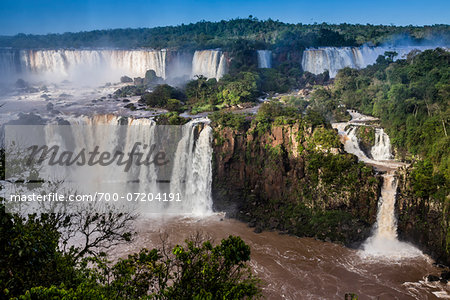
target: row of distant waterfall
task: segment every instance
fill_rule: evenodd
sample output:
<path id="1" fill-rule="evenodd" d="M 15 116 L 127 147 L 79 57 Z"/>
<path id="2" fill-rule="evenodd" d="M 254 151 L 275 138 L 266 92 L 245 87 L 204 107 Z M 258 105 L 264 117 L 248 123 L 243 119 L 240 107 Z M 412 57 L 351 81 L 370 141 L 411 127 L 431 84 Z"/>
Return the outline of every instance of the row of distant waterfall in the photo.
<path id="1" fill-rule="evenodd" d="M 361 47 L 326 47 L 315 49 L 308 49 L 304 51 L 302 59 L 302 66 L 303 70 L 315 74 L 320 74 L 327 70 L 328 70 L 331 78 L 334 78 L 339 70 L 348 67 L 360 69 L 375 63 L 379 55 L 383 55 L 387 52 L 396 52 L 397 54 L 394 59 L 401 59 L 406 58 L 409 53 L 414 50 L 424 51 L 424 50 L 436 48 L 435 46 L 414 46 L 392 47 L 373 47 L 363 46 Z"/>
<path id="2" fill-rule="evenodd" d="M 201 50 L 194 53 L 163 50 L 71 50 L 64 49 L 58 50 L 8 50 L 2 49 L 0 53 L 0 80 L 13 79 L 22 77 L 27 78 L 35 76 L 40 79 L 66 79 L 75 81 L 80 77 L 85 77 L 87 73 L 93 78 L 101 78 L 104 82 L 117 80 L 120 76 L 143 77 L 147 70 L 154 70 L 156 75 L 165 79 L 184 78 L 193 78 L 197 75 L 202 75 L 206 77 L 220 79 L 227 71 L 227 55 L 221 50 Z"/>
<path id="3" fill-rule="evenodd" d="M 35 75 L 51 79 L 63 79 L 76 80 L 78 76 L 82 78 L 89 74 L 93 77 L 100 78 L 106 82 L 117 80 L 118 76 L 143 77 L 147 70 L 154 70 L 156 75 L 165 79 L 184 78 L 193 78 L 197 75 L 219 79 L 227 73 L 230 60 L 229 54 L 220 50 L 200 50 L 193 53 L 180 51 L 162 50 L 62 50 L 17 50 L 1 49 L 0 54 L 0 80 L 11 79 Z M 388 51 L 394 51 L 398 54 L 395 58 L 405 58 L 407 54 L 416 49 L 421 51 L 435 47 L 430 46 L 404 47 L 327 47 L 305 50 L 301 61 L 303 70 L 319 75 L 328 69 L 330 77 L 335 77 L 338 71 L 344 67 L 363 68 L 376 62 L 377 57 Z M 269 50 L 257 50 L 258 68 L 271 68 L 273 53 Z"/>

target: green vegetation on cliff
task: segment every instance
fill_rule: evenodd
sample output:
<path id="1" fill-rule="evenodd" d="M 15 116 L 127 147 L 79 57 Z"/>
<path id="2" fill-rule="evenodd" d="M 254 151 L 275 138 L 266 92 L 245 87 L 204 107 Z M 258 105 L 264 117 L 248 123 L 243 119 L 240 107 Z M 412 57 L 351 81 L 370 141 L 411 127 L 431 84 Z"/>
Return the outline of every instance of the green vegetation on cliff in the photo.
<path id="1" fill-rule="evenodd" d="M 372 169 L 359 162 L 353 155 L 343 153 L 337 134 L 320 114 L 310 111 L 306 114 L 294 107 L 285 106 L 278 102 L 270 101 L 262 105 L 256 116 L 247 116 L 219 113 L 215 113 L 212 119 L 215 139 L 214 158 L 213 196 L 216 209 L 225 210 L 231 215 L 249 222 L 258 231 L 265 229 L 274 229 L 297 235 L 337 241 L 350 245 L 363 241 L 370 233 L 370 229 L 375 220 L 379 181 L 374 175 Z"/>
<path id="2" fill-rule="evenodd" d="M 410 53 L 407 58 L 393 61 L 396 53 L 388 52 L 378 58 L 377 63 L 362 70 L 346 68 L 339 71 L 331 89 L 319 89 L 313 94 L 314 106 L 323 108 L 322 111 L 335 111 L 350 108 L 379 118 L 381 125 L 389 135 L 397 158 L 413 163 L 401 177 L 398 196 L 399 236 L 421 246 L 423 250 L 447 264 L 450 260 L 450 141 L 449 133 L 450 109 L 449 105 L 450 93 L 450 53 L 442 49 L 437 49 Z M 361 145 L 369 147 L 373 144 L 373 131 L 362 127 L 357 134 L 362 140 Z"/>
<path id="3" fill-rule="evenodd" d="M 338 72 L 330 97 L 349 108 L 380 118 L 381 126 L 386 129 L 399 158 L 424 162 L 415 164 L 415 182 L 414 187 L 416 194 L 422 197 L 430 197 L 443 202 L 450 186 L 450 139 L 448 135 L 450 115 L 449 101 L 450 97 L 450 53 L 441 49 L 423 51 L 423 53 L 411 53 L 406 60 L 392 61 L 392 53 L 378 59 L 376 64 L 365 69 L 357 70 L 347 68 Z M 433 165 L 431 174 L 426 170 L 425 165 Z"/>

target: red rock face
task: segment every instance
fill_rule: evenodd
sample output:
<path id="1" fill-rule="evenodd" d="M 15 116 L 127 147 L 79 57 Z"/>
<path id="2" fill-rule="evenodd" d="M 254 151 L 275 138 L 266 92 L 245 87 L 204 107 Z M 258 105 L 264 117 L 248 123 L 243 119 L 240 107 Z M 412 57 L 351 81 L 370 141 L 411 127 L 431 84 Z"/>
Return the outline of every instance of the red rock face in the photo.
<path id="1" fill-rule="evenodd" d="M 348 215 L 357 225 L 348 224 L 339 230 L 352 232 L 358 240 L 370 232 L 370 226 L 375 222 L 377 203 L 379 192 L 379 181 L 371 174 L 356 174 L 357 182 L 353 184 L 358 188 L 352 191 L 350 187 L 336 187 L 321 180 L 313 181 L 313 174 L 319 173 L 323 170 L 310 171 L 308 167 L 308 156 L 302 149 L 306 148 L 313 132 L 312 128 L 302 128 L 299 123 L 291 125 L 272 126 L 270 130 L 262 134 L 257 134 L 254 127 L 245 132 L 240 132 L 230 128 L 215 128 L 215 140 L 213 160 L 213 198 L 215 209 L 221 211 L 226 211 L 231 216 L 248 221 L 253 225 L 285 231 L 300 235 L 295 229 L 300 217 L 290 214 L 289 210 L 299 206 L 306 207 L 312 211 L 322 212 L 332 210 Z M 334 154 L 343 156 L 351 161 L 352 166 L 357 166 L 357 161 L 349 154 Z M 339 149 L 335 149 L 334 153 L 339 153 Z"/>

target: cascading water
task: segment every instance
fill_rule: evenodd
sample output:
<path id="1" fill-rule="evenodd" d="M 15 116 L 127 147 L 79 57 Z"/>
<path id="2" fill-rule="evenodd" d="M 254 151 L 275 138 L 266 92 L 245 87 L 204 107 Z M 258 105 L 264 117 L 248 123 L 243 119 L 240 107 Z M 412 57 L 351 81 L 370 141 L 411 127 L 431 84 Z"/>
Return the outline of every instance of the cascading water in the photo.
<path id="1" fill-rule="evenodd" d="M 195 77 L 197 75 L 202 75 L 208 78 L 214 78 L 219 79 L 226 74 L 227 70 L 227 63 L 226 59 L 225 54 L 218 50 L 204 50 L 200 51 L 195 51 L 192 62 L 192 77 Z"/>
<path id="2" fill-rule="evenodd" d="M 75 79 L 84 75 L 88 72 L 92 74 L 101 74 L 105 80 L 116 80 L 121 76 L 125 75 L 135 77 L 140 76 L 142 78 L 147 70 L 154 70 L 157 76 L 164 78 L 166 77 L 166 50 L 25 50 L 17 51 L 9 50 L 0 52 L 0 67 L 3 73 L 9 77 L 38 75 L 40 78 L 44 77 L 52 79 L 54 78 Z"/>
<path id="3" fill-rule="evenodd" d="M 97 115 L 92 117 L 76 117 L 69 119 L 71 126 L 44 125 L 35 127 L 37 131 L 42 131 L 43 141 L 31 144 L 61 147 L 60 153 L 67 150 L 74 153 L 73 158 L 83 151 L 90 153 L 95 149 L 100 153 L 108 152 L 111 156 L 107 157 L 107 161 L 118 151 L 124 154 L 135 153 L 127 171 L 127 163 L 117 164 L 118 159 L 106 164 L 85 163 L 80 165 L 54 165 L 48 168 L 49 164 L 45 164 L 38 177 L 53 182 L 63 181 L 60 190 L 92 195 L 99 193 L 117 194 L 119 198 L 117 204 L 134 207 L 144 215 L 148 214 L 165 215 L 169 214 L 205 216 L 212 213 L 211 183 L 212 179 L 211 163 L 212 153 L 212 131 L 206 118 L 193 120 L 182 126 L 169 126 L 157 125 L 153 120 L 125 118 L 112 115 Z M 125 154 L 121 162 L 125 162 L 131 157 Z M 134 192 L 147 196 L 137 198 Z M 163 163 L 157 163 L 157 156 Z M 170 196 L 174 201 L 166 201 Z M 143 163 L 149 157 L 148 164 Z M 158 156 L 162 152 L 164 157 Z"/>
<path id="4" fill-rule="evenodd" d="M 258 68 L 271 68 L 272 60 L 271 61 L 272 52 L 269 50 L 257 50 L 258 62 Z"/>
<path id="5" fill-rule="evenodd" d="M 372 148 L 371 151 L 371 155 L 373 159 L 379 161 L 388 160 L 392 159 L 391 148 L 390 140 L 388 135 L 386 134 L 382 128 L 376 128 L 375 131 L 375 144 Z"/>
<path id="6" fill-rule="evenodd" d="M 363 245 L 364 255 L 382 257 L 389 259 L 414 257 L 422 255 L 421 251 L 408 243 L 400 242 L 397 238 L 397 227 L 395 213 L 395 207 L 397 183 L 396 179 L 393 173 L 389 172 L 383 175 L 383 185 L 381 191 L 381 196 L 379 200 L 377 218 L 373 235 L 367 239 Z"/>
<path id="7" fill-rule="evenodd" d="M 201 131 L 197 140 L 193 139 L 198 128 L 198 124 L 206 120 L 203 119 L 193 121 L 183 128 L 183 136 L 178 144 L 176 152 L 170 185 L 170 190 L 174 193 L 181 193 L 184 191 L 187 201 L 181 204 L 185 209 L 190 210 L 195 214 L 199 215 L 203 215 L 212 211 L 211 185 L 212 179 L 211 159 L 212 155 L 211 139 L 212 135 L 212 130 L 208 125 Z"/>
<path id="8" fill-rule="evenodd" d="M 380 128 L 375 128 L 375 144 L 371 150 L 372 159 L 368 157 L 360 148 L 358 138 L 356 134 L 358 126 L 363 125 L 365 121 L 373 121 L 373 119 L 351 111 L 352 121 L 345 123 L 336 123 L 332 126 L 337 129 L 344 142 L 344 148 L 346 152 L 351 153 L 357 156 L 359 160 L 374 166 L 377 168 L 388 169 L 383 175 L 383 184 L 378 204 L 377 218 L 372 236 L 367 239 L 363 246 L 364 251 L 362 253 L 363 256 L 374 256 L 389 259 L 399 259 L 419 256 L 423 254 L 416 248 L 408 243 L 400 242 L 397 238 L 397 227 L 395 215 L 395 209 L 397 182 L 394 173 L 396 168 L 399 167 L 399 163 L 392 161 L 391 147 L 388 135 Z"/>
<path id="9" fill-rule="evenodd" d="M 314 49 L 308 49 L 303 52 L 302 63 L 303 70 L 315 74 L 321 74 L 327 69 L 331 78 L 335 77 L 338 71 L 343 68 L 348 67 L 359 69 L 375 63 L 379 55 L 383 55 L 387 51 L 394 51 L 399 54 L 394 59 L 405 58 L 408 53 L 415 49 L 422 51 L 435 48 L 434 46 L 419 46 L 397 47 L 373 47 L 364 46 L 360 47 L 326 47 Z"/>

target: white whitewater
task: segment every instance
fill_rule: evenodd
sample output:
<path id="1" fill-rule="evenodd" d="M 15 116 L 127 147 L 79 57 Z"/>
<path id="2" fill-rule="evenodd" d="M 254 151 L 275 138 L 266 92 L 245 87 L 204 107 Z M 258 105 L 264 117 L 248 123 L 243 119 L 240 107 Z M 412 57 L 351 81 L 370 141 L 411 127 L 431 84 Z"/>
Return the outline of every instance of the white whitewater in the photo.
<path id="1" fill-rule="evenodd" d="M 380 169 L 387 169 L 388 171 L 383 174 L 383 184 L 378 204 L 377 218 L 372 236 L 367 239 L 363 245 L 362 257 L 373 257 L 389 259 L 400 259 L 420 256 L 424 254 L 412 245 L 404 242 L 400 242 L 397 237 L 397 224 L 395 214 L 395 207 L 397 188 L 397 181 L 394 174 L 396 169 L 403 164 L 392 160 L 391 147 L 388 135 L 380 128 L 375 128 L 375 144 L 371 150 L 372 159 L 370 158 L 360 149 L 356 133 L 358 126 L 365 125 L 364 122 L 373 121 L 374 118 L 363 115 L 353 111 L 349 111 L 352 116 L 352 120 L 345 123 L 336 123 L 332 126 L 337 129 L 344 143 L 344 148 L 346 152 L 351 153 L 357 156 L 359 160 Z"/>
<path id="2" fill-rule="evenodd" d="M 193 79 L 196 75 L 202 75 L 208 78 L 216 78 L 218 81 L 227 71 L 227 60 L 225 55 L 222 51 L 218 50 L 202 50 L 200 51 L 195 51 L 192 62 L 192 75 Z"/>
<path id="3" fill-rule="evenodd" d="M 53 167 L 45 174 L 52 179 L 64 179 L 68 184 L 64 186 L 82 193 L 108 192 L 126 196 L 131 193 L 180 194 L 173 198 L 181 201 L 159 201 L 131 202 L 131 206 L 136 204 L 141 214 L 166 215 L 170 214 L 183 215 L 206 216 L 212 213 L 211 183 L 212 179 L 212 130 L 209 125 L 209 119 L 195 119 L 182 126 L 157 126 L 153 120 L 125 118 L 109 115 L 99 115 L 92 117 L 71 118 L 70 123 L 77 126 L 56 126 L 48 125 L 44 126 L 46 143 L 50 147 L 54 145 L 67 145 L 73 143 L 70 149 L 77 153 L 82 149 L 93 149 L 98 146 L 99 152 L 120 150 L 124 153 L 130 153 L 137 142 L 141 142 L 140 151 L 147 153 L 141 145 L 156 145 L 155 154 L 163 148 L 169 163 L 160 167 L 153 164 L 147 165 L 133 166 L 128 172 L 124 172 L 124 167 L 113 164 L 106 166 L 61 167 L 57 168 Z M 129 205 L 128 199 L 121 199 L 122 203 Z"/>
<path id="4" fill-rule="evenodd" d="M 397 226 L 395 214 L 395 205 L 396 199 L 397 181 L 392 171 L 387 173 L 383 175 L 383 185 L 381 191 L 381 196 L 379 200 L 378 207 L 377 220 L 375 226 L 373 235 L 367 239 L 363 246 L 364 251 L 363 255 L 381 257 L 388 259 L 400 259 L 420 256 L 422 255 L 421 251 L 416 248 L 411 244 L 399 241 L 397 237 Z"/>
<path id="5" fill-rule="evenodd" d="M 371 151 L 371 155 L 374 160 L 381 161 L 385 161 L 389 160 L 393 158 L 391 151 L 391 146 L 389 137 L 384 131 L 382 128 L 376 128 L 375 131 L 375 144 L 372 148 Z"/>
<path id="6" fill-rule="evenodd" d="M 120 76 L 126 75 L 132 77 L 144 77 L 146 70 L 154 70 L 157 76 L 166 78 L 166 50 L 62 50 L 36 50 L 0 51 L 0 70 L 10 77 L 15 77 L 19 76 L 27 78 L 34 75 L 41 79 L 44 78 L 52 80 L 55 79 L 81 80 L 84 75 L 89 74 L 90 80 L 94 80 L 99 76 L 104 80 L 113 80 L 117 81 Z"/>
<path id="7" fill-rule="evenodd" d="M 373 47 L 364 46 L 360 47 L 324 47 L 313 49 L 308 49 L 303 52 L 302 63 L 303 70 L 316 74 L 321 74 L 327 69 L 331 78 L 335 77 L 338 71 L 343 68 L 348 67 L 359 69 L 375 63 L 379 55 L 383 55 L 387 51 L 394 51 L 399 54 L 394 59 L 406 58 L 407 54 L 416 49 L 422 51 L 435 48 L 434 46 L 416 46 L 394 47 Z"/>
<path id="8" fill-rule="evenodd" d="M 212 211 L 211 185 L 212 181 L 212 169 L 211 165 L 212 151 L 211 143 L 212 139 L 212 130 L 209 126 L 205 126 L 199 135 L 198 140 L 194 140 L 195 132 L 198 128 L 199 123 L 203 123 L 208 122 L 208 119 L 198 119 L 190 122 L 183 127 L 183 135 L 178 145 L 176 152 L 170 184 L 170 190 L 174 193 L 184 193 L 186 200 L 181 204 L 185 210 L 189 210 L 196 215 L 204 215 Z"/>
<path id="9" fill-rule="evenodd" d="M 271 68 L 272 64 L 272 52 L 269 50 L 257 50 L 258 62 L 258 68 Z"/>

